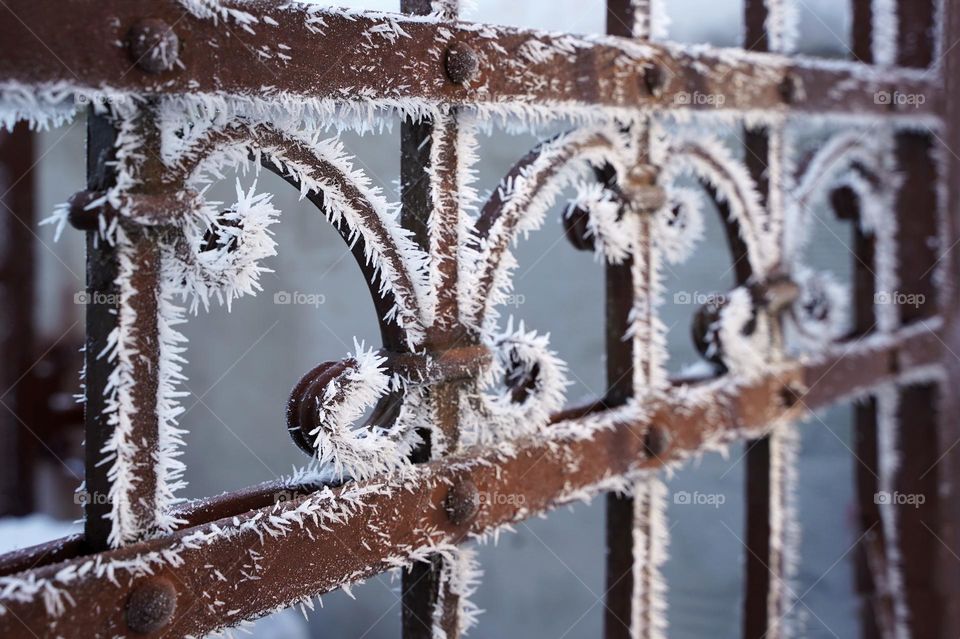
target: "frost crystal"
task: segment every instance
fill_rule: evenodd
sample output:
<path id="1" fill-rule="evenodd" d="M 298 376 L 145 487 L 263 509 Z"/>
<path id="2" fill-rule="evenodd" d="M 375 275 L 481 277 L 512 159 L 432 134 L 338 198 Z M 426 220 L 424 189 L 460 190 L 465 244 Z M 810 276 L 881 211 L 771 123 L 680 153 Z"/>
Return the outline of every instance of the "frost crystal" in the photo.
<path id="1" fill-rule="evenodd" d="M 256 182 L 245 192 L 238 178 L 236 185 L 237 202 L 221 213 L 219 202 L 205 202 L 196 215 L 185 216 L 182 240 L 169 247 L 170 278 L 174 286 L 179 286 L 179 295 L 189 299 L 191 311 L 195 313 L 200 305 L 207 311 L 212 298 L 231 309 L 232 301 L 244 295 L 254 295 L 261 290 L 260 274 L 273 271 L 261 264 L 264 259 L 276 255 L 276 245 L 270 227 L 279 221 L 279 212 L 272 204 L 272 193 L 256 194 Z"/>

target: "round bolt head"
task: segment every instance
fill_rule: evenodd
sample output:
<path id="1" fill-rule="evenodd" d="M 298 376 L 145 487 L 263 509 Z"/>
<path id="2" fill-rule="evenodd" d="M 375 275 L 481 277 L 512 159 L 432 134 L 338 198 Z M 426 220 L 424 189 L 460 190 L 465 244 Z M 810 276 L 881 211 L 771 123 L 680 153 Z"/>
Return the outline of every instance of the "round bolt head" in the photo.
<path id="1" fill-rule="evenodd" d="M 672 439 L 670 433 L 665 429 L 659 426 L 651 425 L 644 436 L 644 448 L 649 456 L 658 458 L 668 450 Z"/>
<path id="2" fill-rule="evenodd" d="M 470 46 L 461 42 L 454 42 L 448 47 L 445 58 L 445 68 L 448 78 L 455 84 L 466 84 L 475 78 L 479 70 L 479 60 L 476 51 Z"/>
<path id="3" fill-rule="evenodd" d="M 146 635 L 153 633 L 167 626 L 175 613 L 177 595 L 175 587 L 168 579 L 161 577 L 152 577 L 145 580 L 135 587 L 128 597 L 125 612 L 127 626 L 133 633 Z"/>
<path id="4" fill-rule="evenodd" d="M 480 509 L 480 494 L 475 484 L 469 478 L 457 483 L 449 490 L 444 503 L 444 508 L 451 523 L 458 526 L 471 522 L 476 516 Z"/>
<path id="5" fill-rule="evenodd" d="M 794 407 L 802 401 L 803 392 L 788 384 L 783 387 L 780 392 L 781 401 L 784 407 L 789 409 Z"/>
<path id="6" fill-rule="evenodd" d="M 652 63 L 643 70 L 643 83 L 647 91 L 651 96 L 658 97 L 662 96 L 665 78 L 664 69 L 657 63 Z"/>
<path id="7" fill-rule="evenodd" d="M 136 22 L 130 30 L 127 37 L 127 43 L 129 54 L 136 65 L 145 72 L 152 74 L 158 74 L 172 70 L 179 60 L 179 38 L 170 26 L 164 20 L 153 18 L 146 18 Z"/>
<path id="8" fill-rule="evenodd" d="M 781 81 L 778 88 L 781 98 L 785 104 L 789 104 L 793 103 L 802 96 L 803 88 L 801 82 L 795 75 L 788 73 Z"/>

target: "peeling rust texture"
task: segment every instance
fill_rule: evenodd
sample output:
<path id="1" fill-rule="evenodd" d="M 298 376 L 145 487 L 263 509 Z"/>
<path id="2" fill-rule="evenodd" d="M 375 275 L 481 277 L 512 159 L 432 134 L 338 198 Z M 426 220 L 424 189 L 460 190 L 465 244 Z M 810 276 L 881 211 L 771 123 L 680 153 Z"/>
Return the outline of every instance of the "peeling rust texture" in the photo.
<path id="1" fill-rule="evenodd" d="M 253 530 L 237 530 L 238 524 L 296 507 L 304 499 L 288 488 L 269 485 L 193 505 L 191 526 L 169 535 L 96 555 L 99 563 L 128 560 L 156 551 L 178 547 L 182 566 L 159 568 L 159 576 L 169 575 L 181 593 L 206 593 L 243 617 L 257 615 L 306 596 L 332 591 L 347 582 L 377 574 L 391 567 L 384 561 L 430 542 L 461 540 L 466 533 L 479 533 L 552 509 L 609 477 L 686 458 L 711 441 L 741 438 L 780 418 L 795 418 L 894 377 L 891 352 L 898 349 L 919 354 L 913 365 L 926 367 L 940 358 L 937 334 L 924 333 L 891 340 L 890 345 L 856 350 L 841 344 L 833 355 L 813 366 L 788 369 L 741 388 L 739 394 L 708 390 L 701 406 L 691 406 L 687 397 L 663 401 L 651 407 L 651 418 L 637 423 L 623 423 L 583 440 L 522 440 L 513 457 L 482 450 L 419 465 L 404 484 L 386 495 L 370 495 L 360 513 L 318 527 L 307 517 L 303 527 L 293 526 L 285 536 L 272 537 Z M 28 627 L 45 627 L 63 637 L 113 636 L 125 632 L 124 610 L 115 603 L 126 600 L 138 582 L 123 576 L 115 581 L 90 571 L 69 585 L 70 594 L 85 605 L 73 606 L 58 619 L 48 616 L 41 596 L 28 603 L 9 603 L 9 614 L 0 617 L 3 637 L 31 637 Z M 524 495 L 523 504 L 486 502 L 468 525 L 452 523 L 445 509 L 450 486 L 470 480 L 480 492 Z M 175 612 L 166 630 L 172 636 L 206 633 L 232 623 L 204 606 L 185 606 Z M 51 578 L 70 565 L 83 565 L 84 557 L 69 558 L 49 545 L 19 553 L 16 567 L 39 563 L 30 573 L 37 578 Z M 663 458 L 649 457 L 644 450 L 644 436 L 653 423 L 673 433 L 671 447 Z M 180 546 L 186 536 L 214 525 L 233 533 L 206 545 Z M 784 387 L 813 388 L 794 409 L 785 407 L 779 395 Z M 257 551 L 262 567 L 257 580 L 244 580 L 240 572 L 249 562 L 248 550 Z M 210 582 L 209 574 L 215 568 L 228 579 Z M 583 460 L 572 472 L 569 459 Z M 377 479 L 353 487 L 379 485 Z M 278 491 L 286 498 L 274 505 Z M 45 565 L 43 556 L 59 561 Z M 284 559 L 294 556 L 302 559 L 295 563 Z"/>
<path id="2" fill-rule="evenodd" d="M 924 94 L 927 100 L 910 113 L 911 117 L 941 113 L 939 76 L 895 69 L 874 70 L 864 66 L 792 61 L 784 56 L 709 48 L 695 55 L 670 45 L 637 42 L 615 36 L 570 37 L 499 26 L 427 22 L 414 17 L 357 14 L 350 17 L 314 10 L 326 25 L 313 30 L 306 25 L 307 11 L 276 0 L 234 4 L 256 16 L 269 16 L 276 25 L 259 20 L 250 33 L 237 26 L 193 17 L 173 0 L 102 0 L 92 12 L 86 3 L 57 0 L 11 0 L 8 7 L 20 20 L 0 20 L 0 78 L 33 84 L 61 82 L 87 88 L 108 87 L 141 95 L 219 92 L 264 97 L 264 86 L 306 97 L 344 100 L 344 96 L 393 99 L 410 98 L 445 104 L 498 104 L 514 102 L 545 106 L 598 105 L 631 108 L 678 108 L 683 94 L 706 93 L 723 96 L 726 109 L 890 114 L 887 106 L 875 101 L 875 93 L 894 87 L 904 94 Z M 146 15 L 175 25 L 180 42 L 179 67 L 160 73 L 148 73 L 133 65 L 123 42 L 129 29 Z M 477 52 L 477 75 L 463 86 L 449 80 L 442 55 L 454 41 Z M 392 19 L 406 32 L 391 41 L 368 31 Z M 535 48 L 550 47 L 562 39 L 564 48 L 574 46 L 570 55 L 559 53 L 541 59 L 528 53 Z M 651 94 L 645 74 L 654 63 L 663 68 L 664 85 Z M 802 89 L 787 104 L 781 86 L 787 75 Z M 63 38 L 63 23 L 84 34 L 84 38 Z M 714 109 L 713 105 L 691 104 L 689 108 Z"/>

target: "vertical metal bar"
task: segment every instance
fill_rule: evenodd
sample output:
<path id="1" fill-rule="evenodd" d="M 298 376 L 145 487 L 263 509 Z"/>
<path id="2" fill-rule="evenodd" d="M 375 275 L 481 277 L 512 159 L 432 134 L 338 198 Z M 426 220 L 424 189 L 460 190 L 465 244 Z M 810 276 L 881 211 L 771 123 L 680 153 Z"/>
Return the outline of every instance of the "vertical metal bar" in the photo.
<path id="1" fill-rule="evenodd" d="M 861 635 L 862 639 L 873 639 L 892 632 L 895 624 L 888 573 L 886 538 L 876 496 L 880 490 L 880 442 L 877 399 L 871 396 L 868 401 L 857 403 L 854 408 L 854 453 L 857 460 L 854 478 L 859 528 L 862 537 L 855 551 L 855 585 L 859 600 Z M 859 224 L 860 203 L 853 191 L 843 190 L 834 194 L 832 204 L 836 216 L 853 224 L 854 241 L 852 261 L 853 275 L 853 337 L 860 337 L 874 330 L 876 323 L 875 303 L 876 281 L 875 238 L 863 232 Z M 852 0 L 851 49 L 853 59 L 869 64 L 874 63 L 873 40 L 873 0 Z"/>
<path id="2" fill-rule="evenodd" d="M 459 129 L 456 109 L 436 121 L 403 122 L 401 126 L 401 223 L 410 230 L 419 247 L 430 253 L 433 266 L 437 273 L 438 298 L 434 326 L 428 330 L 427 347 L 436 351 L 453 347 L 466 338 L 458 332 L 459 318 L 457 287 L 457 249 L 459 245 L 458 150 Z M 402 572 L 402 634 L 405 639 L 431 639 L 434 635 L 433 625 L 437 623 L 449 639 L 459 637 L 458 598 L 443 579 L 443 559 L 437 556 L 428 563 L 420 563 Z M 436 407 L 435 422 L 443 433 L 444 445 L 448 450 L 455 448 L 459 437 L 459 396 L 463 388 L 457 383 L 446 383 L 431 388 L 432 404 Z M 401 12 L 424 16 L 439 9 L 441 19 L 456 20 L 459 1 L 401 0 Z M 430 442 L 430 432 L 422 432 L 425 446 L 415 454 L 414 462 L 428 461 L 438 453 L 438 442 Z M 438 186 L 438 193 L 433 193 L 431 175 Z"/>
<path id="3" fill-rule="evenodd" d="M 87 255 L 86 291 L 89 302 L 86 308 L 85 379 L 85 489 L 87 498 L 84 504 L 85 518 L 84 539 L 89 551 L 100 551 L 109 547 L 108 539 L 112 530 L 110 518 L 111 507 L 106 497 L 110 492 L 110 482 L 107 476 L 108 466 L 101 464 L 103 456 L 102 450 L 109 440 L 111 427 L 107 423 L 106 389 L 112 366 L 106 356 L 101 356 L 109 347 L 108 338 L 118 318 L 117 304 L 106 304 L 106 300 L 117 300 L 117 264 L 113 249 L 100 239 L 94 230 L 86 233 Z M 115 161 L 116 129 L 106 116 L 94 114 L 92 109 L 88 116 L 87 131 L 87 188 L 92 191 L 109 189 L 114 183 L 115 178 L 111 163 Z M 94 300 L 105 301 L 98 304 Z"/>
<path id="4" fill-rule="evenodd" d="M 34 134 L 22 122 L 11 132 L 0 132 L 0 191 L 3 209 L 0 213 L 0 304 L 0 407 L 0 440 L 3 444 L 0 462 L 0 517 L 24 515 L 33 510 L 32 475 L 36 447 L 34 437 L 26 429 L 37 422 L 30 417 L 37 399 L 29 396 L 31 384 L 22 377 L 31 367 L 35 344 L 34 325 L 35 257 L 33 232 L 35 211 L 33 199 L 35 184 L 32 168 L 34 153 Z"/>
<path id="5" fill-rule="evenodd" d="M 604 625 L 604 638 L 609 639 L 634 639 L 650 635 L 653 624 L 651 607 L 640 601 L 638 594 L 652 594 L 652 574 L 650 544 L 653 539 L 647 515 L 653 506 L 644 482 L 637 486 L 634 497 L 610 493 L 606 498 L 606 579 Z M 635 370 L 635 349 L 645 347 L 623 339 L 630 326 L 630 317 L 637 289 L 637 277 L 651 276 L 636 260 L 649 263 L 648 256 L 639 253 L 653 249 L 645 239 L 649 230 L 649 220 L 642 220 L 639 234 L 638 254 L 621 264 L 608 264 L 605 268 L 605 337 L 607 390 L 605 402 L 612 407 L 623 403 L 635 394 L 635 376 L 644 374 Z M 607 32 L 612 35 L 642 39 L 650 38 L 651 6 L 646 0 L 607 0 Z M 634 137 L 639 141 L 638 162 L 646 159 L 646 130 L 636 132 Z M 638 548 L 637 543 L 644 543 L 646 547 Z"/>
<path id="6" fill-rule="evenodd" d="M 772 536 L 779 533 L 770 522 L 774 511 L 774 500 L 782 500 L 784 492 L 779 484 L 784 478 L 775 475 L 772 460 L 774 448 L 780 444 L 773 434 L 746 442 L 745 466 L 746 516 L 745 596 L 743 602 L 743 635 L 745 639 L 774 638 L 780 636 L 784 571 L 783 558 L 775 549 Z M 744 128 L 745 163 L 756 184 L 764 205 L 768 206 L 770 189 L 768 167 L 771 161 L 769 133 L 767 129 Z M 765 0 L 746 0 L 744 4 L 744 48 L 753 51 L 768 51 L 769 39 L 766 27 L 768 10 Z M 746 246 L 737 246 L 738 234 L 728 228 L 728 240 L 731 245 L 738 285 L 744 285 L 753 276 L 747 264 Z"/>
<path id="7" fill-rule="evenodd" d="M 940 300 L 939 309 L 945 319 L 944 338 L 947 344 L 943 357 L 946 376 L 944 391 L 939 395 L 938 434 L 936 445 L 939 454 L 935 469 L 930 472 L 936 476 L 938 484 L 949 488 L 936 493 L 939 504 L 937 525 L 930 524 L 939 539 L 929 542 L 938 552 L 937 567 L 931 581 L 938 587 L 941 610 L 938 616 L 941 637 L 960 637 L 960 606 L 955 605 L 960 598 L 960 571 L 953 562 L 960 546 L 960 493 L 953 486 L 960 473 L 960 461 L 955 443 L 960 440 L 960 393 L 955 392 L 960 385 L 960 360 L 954 355 L 960 352 L 960 286 L 960 257 L 955 246 L 960 242 L 960 162 L 953 153 L 944 153 L 945 163 L 941 177 L 947 186 L 943 225 L 943 241 L 937 255 L 942 257 L 941 267 L 944 276 L 940 283 L 944 292 Z M 945 0 L 945 24 L 939 26 L 941 39 L 945 44 L 944 58 L 940 60 L 947 97 L 943 120 L 946 124 L 943 144 L 949 149 L 960 149 L 960 51 L 951 45 L 960 39 L 960 0 Z"/>
<path id="8" fill-rule="evenodd" d="M 157 529 L 157 454 L 159 438 L 159 421 L 156 409 L 157 403 L 159 346 L 158 342 L 157 311 L 160 264 L 159 245 L 138 228 L 126 227 L 127 241 L 124 246 L 109 243 L 95 231 L 87 231 L 87 292 L 85 362 L 85 491 L 85 543 L 92 552 L 135 541 Z M 121 533 L 113 514 L 114 490 L 110 469 L 114 462 L 105 460 L 104 449 L 115 432 L 118 413 L 108 405 L 108 395 L 115 364 L 107 355 L 111 347 L 110 336 L 121 327 L 121 301 L 133 312 L 131 350 L 137 352 L 130 363 L 132 380 L 129 442 L 134 446 L 129 456 L 127 506 L 120 515 L 129 525 L 130 534 Z M 115 125 L 109 117 L 91 112 L 88 121 L 88 190 L 101 192 L 115 183 Z M 120 251 L 126 251 L 131 265 L 131 275 L 126 293 L 118 280 L 120 272 Z M 152 163 L 150 156 L 156 152 L 147 138 L 147 166 Z"/>
<path id="9" fill-rule="evenodd" d="M 899 388 L 895 438 L 901 464 L 892 483 L 899 494 L 924 496 L 924 500 L 915 507 L 894 507 L 896 539 L 910 631 L 916 637 L 957 636 L 955 604 L 945 593 L 956 594 L 956 578 L 945 576 L 956 569 L 957 538 L 956 519 L 947 515 L 948 509 L 956 512 L 957 499 L 952 490 L 942 490 L 945 482 L 953 481 L 949 471 L 955 462 L 944 459 L 957 439 L 956 413 L 943 410 L 955 393 L 957 377 L 952 377 L 943 392 L 932 382 Z M 949 245 L 935 249 L 940 230 L 938 181 L 940 177 L 935 159 L 937 143 L 932 133 L 902 130 L 896 134 L 896 152 L 899 171 L 905 177 L 896 204 L 898 227 L 898 273 L 902 303 L 899 309 L 903 323 L 921 323 L 935 313 L 939 300 L 935 284 L 936 268 L 940 259 L 949 259 Z M 897 60 L 900 66 L 926 68 L 934 62 L 937 6 L 934 0 L 898 0 L 897 5 Z M 956 372 L 948 346 L 947 365 Z M 955 311 L 956 288 L 951 289 L 954 305 L 944 307 Z M 955 131 L 955 122 L 949 117 L 944 119 Z"/>

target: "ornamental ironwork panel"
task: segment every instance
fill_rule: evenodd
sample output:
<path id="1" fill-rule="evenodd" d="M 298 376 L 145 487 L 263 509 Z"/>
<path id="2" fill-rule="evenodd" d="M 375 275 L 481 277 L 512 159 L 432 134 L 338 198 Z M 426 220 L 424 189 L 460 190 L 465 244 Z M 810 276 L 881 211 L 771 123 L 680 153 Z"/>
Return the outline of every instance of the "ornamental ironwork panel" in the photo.
<path id="1" fill-rule="evenodd" d="M 87 115 L 87 185 L 46 222 L 86 233 L 88 294 L 84 372 L 85 508 L 84 533 L 0 557 L 0 632 L 6 637 L 198 636 L 228 628 L 388 570 L 403 572 L 403 636 L 458 638 L 479 620 L 472 596 L 480 571 L 469 541 L 572 501 L 606 495 L 607 577 L 604 635 L 610 639 L 665 637 L 668 594 L 661 570 L 669 541 L 663 471 L 701 453 L 746 441 L 745 638 L 795 636 L 797 521 L 791 490 L 796 480 L 797 421 L 829 404 L 856 399 L 858 574 L 865 636 L 958 636 L 955 463 L 957 362 L 955 160 L 957 3 L 932 0 L 853 0 L 852 50 L 849 62 L 797 56 L 798 8 L 793 0 L 746 0 L 743 49 L 689 46 L 665 40 L 669 3 L 652 0 L 608 0 L 608 36 L 556 34 L 459 21 L 457 0 L 403 0 L 400 14 L 351 11 L 276 0 L 9 0 L 0 27 L 0 119 L 10 132 L 0 150 L 12 172 L 30 138 L 17 123 L 43 129 Z M 184 432 L 178 425 L 188 344 L 179 327 L 194 314 L 258 293 L 280 213 L 269 193 L 237 185 L 235 202 L 209 200 L 208 187 L 233 171 L 272 171 L 300 192 L 343 237 L 370 289 L 383 343 L 306 370 L 288 400 L 285 430 L 314 463 L 289 478 L 198 501 L 182 501 Z M 578 407 L 566 405 L 567 367 L 536 327 L 503 319 L 499 308 L 510 299 L 516 244 L 539 229 L 559 198 L 569 199 L 561 221 L 573 248 L 594 253 L 605 269 L 606 395 Z M 691 259 L 713 207 L 722 215 L 737 285 L 696 312 L 692 337 L 706 364 L 699 376 L 669 376 L 662 313 L 665 268 Z M 391 202 L 347 152 L 339 134 L 380 130 L 400 117 L 401 199 Z M 817 207 L 829 207 L 854 230 L 854 278 L 850 290 L 804 261 Z M 475 183 L 481 133 L 500 126 L 543 133 L 563 124 L 564 133 L 546 136 L 482 198 Z M 29 254 L 11 231 L 0 251 L 4 291 L 29 296 Z M 28 335 L 31 321 L 21 306 L 0 309 L 15 335 Z M 0 475 L 1 495 L 14 495 L 26 476 L 13 464 Z M 9 406 L 2 428 L 11 451 L 25 436 Z M 926 502 L 907 510 L 875 497 L 899 493 L 926 495 Z M 7 366 L 29 360 L 22 341 L 0 341 Z M 480 500 L 481 493 L 521 495 L 523 500 Z M 31 421 L 61 419 L 39 411 Z"/>

